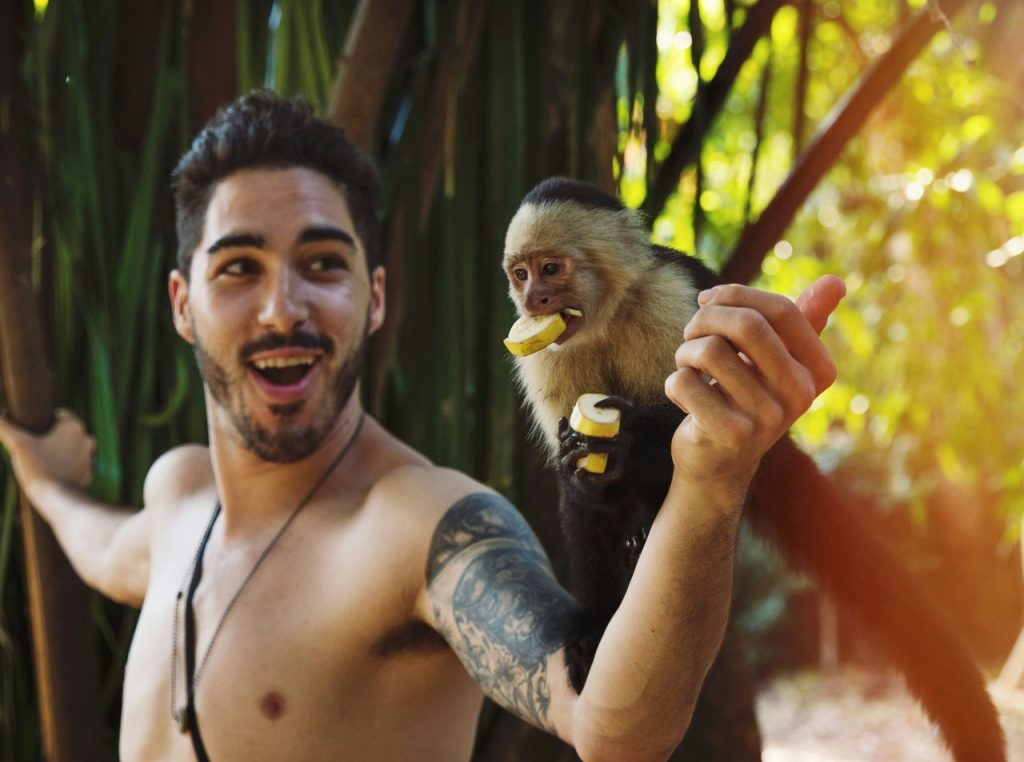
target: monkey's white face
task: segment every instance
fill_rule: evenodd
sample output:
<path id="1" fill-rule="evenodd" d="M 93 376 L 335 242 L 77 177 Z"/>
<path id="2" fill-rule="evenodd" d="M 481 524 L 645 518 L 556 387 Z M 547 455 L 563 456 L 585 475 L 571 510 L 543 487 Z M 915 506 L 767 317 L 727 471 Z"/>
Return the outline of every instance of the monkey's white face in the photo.
<path id="1" fill-rule="evenodd" d="M 646 233 L 636 216 L 630 212 L 589 208 L 567 199 L 521 206 L 511 221 L 506 236 L 503 264 L 510 286 L 510 297 L 521 315 L 537 316 L 560 312 L 566 320 L 567 328 L 556 343 L 563 345 L 572 340 L 578 343 L 590 338 L 599 338 L 618 309 L 624 296 L 638 275 L 638 265 L 646 259 L 635 256 L 631 252 L 647 250 Z M 566 310 L 578 310 L 582 315 L 572 315 Z"/>
<path id="2" fill-rule="evenodd" d="M 591 305 L 580 294 L 576 287 L 580 280 L 581 272 L 575 257 L 559 250 L 546 250 L 506 256 L 505 267 L 510 286 L 510 295 L 521 316 L 539 316 L 560 313 L 566 323 L 566 328 L 555 344 L 564 344 L 579 332 L 587 321 Z"/>

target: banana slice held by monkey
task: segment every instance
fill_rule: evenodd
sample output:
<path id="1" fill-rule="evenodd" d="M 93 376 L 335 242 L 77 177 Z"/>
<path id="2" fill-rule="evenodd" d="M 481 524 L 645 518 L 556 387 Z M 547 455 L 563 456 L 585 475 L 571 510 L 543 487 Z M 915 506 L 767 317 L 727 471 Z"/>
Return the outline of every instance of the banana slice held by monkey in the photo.
<path id="1" fill-rule="evenodd" d="M 582 435 L 596 438 L 611 439 L 617 436 L 620 429 L 621 413 L 619 409 L 612 407 L 602 407 L 597 404 L 608 398 L 606 394 L 587 393 L 579 397 L 572 411 L 569 422 L 570 427 Z M 608 453 L 594 452 L 578 460 L 577 465 L 590 473 L 601 474 L 607 470 Z"/>

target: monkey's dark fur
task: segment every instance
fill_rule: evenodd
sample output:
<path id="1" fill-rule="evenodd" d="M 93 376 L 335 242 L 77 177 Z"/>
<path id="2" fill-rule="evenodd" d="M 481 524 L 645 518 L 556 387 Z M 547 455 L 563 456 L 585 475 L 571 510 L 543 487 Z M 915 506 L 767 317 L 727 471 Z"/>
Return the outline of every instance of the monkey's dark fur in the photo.
<path id="1" fill-rule="evenodd" d="M 510 294 L 521 314 L 546 314 L 572 307 L 584 312 L 582 318 L 569 317 L 562 343 L 516 361 L 518 380 L 559 473 L 561 518 L 569 562 L 569 586 L 584 608 L 567 632 L 566 663 L 575 689 L 581 689 L 603 629 L 623 598 L 643 535 L 665 497 L 672 471 L 669 442 L 684 414 L 664 398 L 664 380 L 675 368 L 673 356 L 687 322 L 697 309 L 696 293 L 717 283 L 717 277 L 692 257 L 650 244 L 643 218 L 603 191 L 563 177 L 539 183 L 524 199 L 507 232 L 504 265 L 510 280 Z M 902 674 L 958 761 L 1004 760 L 1002 731 L 981 674 L 942 613 L 927 599 L 901 564 L 804 452 L 784 436 L 765 456 L 748 495 L 745 516 L 756 533 L 772 542 L 792 567 L 810 575 L 841 606 L 853 614 Z M 558 426 L 581 393 L 610 393 L 633 403 L 623 416 L 623 443 L 610 456 L 620 464 L 605 476 L 586 475 L 574 467 L 581 452 L 601 446 Z M 700 708 L 710 690 L 706 682 L 687 740 L 715 717 Z M 739 759 L 720 744 L 714 758 Z"/>

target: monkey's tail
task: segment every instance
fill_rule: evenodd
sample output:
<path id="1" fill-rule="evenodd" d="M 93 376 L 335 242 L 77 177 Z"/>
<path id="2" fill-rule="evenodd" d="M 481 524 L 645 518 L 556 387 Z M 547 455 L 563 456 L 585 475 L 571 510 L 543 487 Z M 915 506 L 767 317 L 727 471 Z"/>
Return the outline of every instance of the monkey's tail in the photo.
<path id="1" fill-rule="evenodd" d="M 751 490 L 748 512 L 755 530 L 776 544 L 789 564 L 810 575 L 842 606 L 854 614 L 903 673 L 908 686 L 939 729 L 957 762 L 1002 762 L 1005 758 L 1003 731 L 979 670 L 947 618 L 916 583 L 903 565 L 807 455 L 785 437 L 766 454 Z"/>

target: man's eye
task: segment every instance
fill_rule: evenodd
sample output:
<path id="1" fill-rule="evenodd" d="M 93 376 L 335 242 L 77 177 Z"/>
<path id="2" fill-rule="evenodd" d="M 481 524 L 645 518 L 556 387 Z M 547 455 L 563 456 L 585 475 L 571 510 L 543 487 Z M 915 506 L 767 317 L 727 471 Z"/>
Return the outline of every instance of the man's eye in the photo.
<path id="1" fill-rule="evenodd" d="M 221 273 L 233 276 L 241 276 L 253 274 L 257 271 L 257 266 L 252 260 L 246 259 L 237 259 L 228 263 L 221 271 Z"/>
<path id="2" fill-rule="evenodd" d="M 337 255 L 325 255 L 314 258 L 309 264 L 308 269 L 314 272 L 326 272 L 342 270 L 348 270 L 347 262 L 341 257 Z"/>
<path id="3" fill-rule="evenodd" d="M 514 276 L 520 281 L 526 281 L 528 278 L 528 272 L 523 268 L 518 268 L 513 271 Z"/>
<path id="4" fill-rule="evenodd" d="M 549 276 L 556 274 L 560 269 L 558 264 L 553 262 L 549 262 L 544 264 L 542 268 L 542 273 Z"/>

